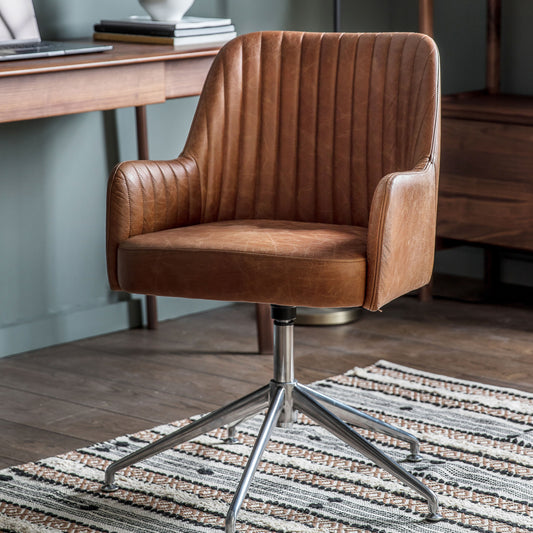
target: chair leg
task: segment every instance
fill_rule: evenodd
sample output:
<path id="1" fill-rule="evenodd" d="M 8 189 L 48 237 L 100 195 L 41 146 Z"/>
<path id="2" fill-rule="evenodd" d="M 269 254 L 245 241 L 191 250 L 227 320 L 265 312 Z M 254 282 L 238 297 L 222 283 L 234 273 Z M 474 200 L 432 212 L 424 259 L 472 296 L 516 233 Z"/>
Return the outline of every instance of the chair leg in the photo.
<path id="1" fill-rule="evenodd" d="M 241 419 L 227 425 L 227 433 L 226 442 L 229 443 L 238 443 L 239 441 L 237 437 L 236 438 L 237 431 L 237 427 L 247 419 Z"/>
<path id="2" fill-rule="evenodd" d="M 227 424 L 227 436 L 225 440 L 226 443 L 234 444 L 240 442 L 236 435 L 237 435 L 238 427 L 258 413 L 255 413 L 251 415 L 235 421 L 231 423 Z"/>
<path id="3" fill-rule="evenodd" d="M 382 468 L 402 481 L 422 496 L 428 501 L 429 513 L 425 518 L 429 521 L 435 522 L 441 520 L 442 516 L 439 512 L 439 504 L 436 496 L 430 489 L 401 466 L 356 432 L 334 414 L 325 408 L 306 392 L 305 388 L 297 384 L 293 391 L 293 399 L 295 408 L 300 410 L 336 436 L 357 450 Z"/>
<path id="4" fill-rule="evenodd" d="M 270 439 L 271 434 L 279 418 L 284 405 L 285 393 L 285 389 L 281 386 L 276 388 L 268 411 L 266 415 L 238 487 L 231 504 L 226 518 L 225 529 L 225 533 L 234 533 L 236 527 L 237 515 L 240 509 L 248 491 L 261 457 Z"/>
<path id="5" fill-rule="evenodd" d="M 429 488 L 346 424 L 337 414 L 343 416 L 353 424 L 392 436 L 411 444 L 411 461 L 419 458 L 419 444 L 414 436 L 300 384 L 294 378 L 293 331 L 296 308 L 272 305 L 272 314 L 274 329 L 274 378 L 268 385 L 183 427 L 145 447 L 111 464 L 105 472 L 105 483 L 102 490 L 110 492 L 118 489 L 114 482 L 115 473 L 121 469 L 229 423 L 228 434 L 229 438 L 235 437 L 235 427 L 239 422 L 268 408 L 266 416 L 230 507 L 226 520 L 226 533 L 234 533 L 238 514 L 249 488 L 262 455 L 267 445 L 274 427 L 291 427 L 297 410 L 303 412 L 377 464 L 412 488 L 427 500 L 430 512 L 425 519 L 436 522 L 441 519 L 437 497 Z M 324 402 L 333 412 L 324 407 Z"/>
<path id="6" fill-rule="evenodd" d="M 420 453 L 420 444 L 417 438 L 413 435 L 401 429 L 391 425 L 356 409 L 350 406 L 329 397 L 305 386 L 299 385 L 300 389 L 319 402 L 326 403 L 331 411 L 340 418 L 351 424 L 383 434 L 387 435 L 410 444 L 410 453 L 404 460 L 411 462 L 417 462 L 422 460 Z"/>
<path id="7" fill-rule="evenodd" d="M 260 412 L 268 406 L 271 387 L 267 385 L 248 395 L 208 414 L 186 426 L 182 427 L 166 436 L 112 463 L 106 470 L 103 491 L 110 492 L 119 489 L 114 483 L 114 478 L 117 471 L 170 448 L 178 445 L 217 428 Z"/>

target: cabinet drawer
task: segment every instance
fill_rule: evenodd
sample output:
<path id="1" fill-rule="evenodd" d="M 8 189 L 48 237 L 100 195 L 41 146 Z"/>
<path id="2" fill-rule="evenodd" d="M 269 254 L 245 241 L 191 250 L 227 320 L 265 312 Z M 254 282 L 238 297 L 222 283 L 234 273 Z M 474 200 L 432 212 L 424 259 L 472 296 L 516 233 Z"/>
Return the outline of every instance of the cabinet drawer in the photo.
<path id="1" fill-rule="evenodd" d="M 533 251 L 533 127 L 524 125 L 449 118 L 442 118 L 442 150 L 438 221 L 438 235 L 443 237 Z"/>

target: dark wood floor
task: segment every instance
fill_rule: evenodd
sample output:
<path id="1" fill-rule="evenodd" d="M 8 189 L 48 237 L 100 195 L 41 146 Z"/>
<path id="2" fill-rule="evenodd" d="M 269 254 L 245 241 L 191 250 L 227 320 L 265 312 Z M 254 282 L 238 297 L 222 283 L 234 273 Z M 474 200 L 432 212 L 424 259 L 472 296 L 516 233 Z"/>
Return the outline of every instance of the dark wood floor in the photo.
<path id="1" fill-rule="evenodd" d="M 157 331 L 130 330 L 10 357 L 0 360 L 0 467 L 26 462 L 194 414 L 210 410 L 260 386 L 271 378 L 271 356 L 257 354 L 253 305 L 239 304 L 217 310 L 162 323 Z M 296 327 L 296 363 L 298 379 L 304 383 L 340 373 L 355 366 L 365 366 L 383 359 L 425 370 L 478 381 L 533 391 L 533 308 L 469 303 L 438 299 L 422 304 L 414 297 L 404 297 L 386 307 L 382 313 L 363 313 L 359 321 L 350 325 L 331 327 Z"/>

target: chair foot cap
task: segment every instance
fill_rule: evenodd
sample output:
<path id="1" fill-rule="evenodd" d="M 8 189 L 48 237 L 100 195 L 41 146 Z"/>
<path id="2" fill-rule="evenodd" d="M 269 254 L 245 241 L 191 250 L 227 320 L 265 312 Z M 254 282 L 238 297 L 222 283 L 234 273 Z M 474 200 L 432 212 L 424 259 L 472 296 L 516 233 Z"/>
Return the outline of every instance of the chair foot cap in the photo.
<path id="1" fill-rule="evenodd" d="M 443 516 L 439 513 L 429 513 L 425 518 L 426 521 L 431 522 L 437 522 L 442 520 L 443 518 Z"/>
<path id="2" fill-rule="evenodd" d="M 406 456 L 404 460 L 407 462 L 421 462 L 423 459 L 422 455 L 418 454 L 408 454 L 410 455 Z"/>
<path id="3" fill-rule="evenodd" d="M 112 492 L 117 491 L 119 487 L 117 485 L 113 484 L 106 484 L 102 486 L 101 490 L 104 492 Z"/>

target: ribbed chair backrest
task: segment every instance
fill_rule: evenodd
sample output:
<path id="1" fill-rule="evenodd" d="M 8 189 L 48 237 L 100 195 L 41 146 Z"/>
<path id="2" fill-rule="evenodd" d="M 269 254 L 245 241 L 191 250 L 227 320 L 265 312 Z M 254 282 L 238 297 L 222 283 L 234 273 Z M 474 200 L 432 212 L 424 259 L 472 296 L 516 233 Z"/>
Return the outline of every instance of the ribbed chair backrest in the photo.
<path id="1" fill-rule="evenodd" d="M 438 59 L 434 42 L 420 34 L 353 34 L 282 32 L 246 34 L 228 44 L 217 57 L 206 82 L 183 154 L 198 168 L 202 222 L 237 219 L 281 219 L 367 226 L 371 201 L 378 181 L 388 173 L 424 167 L 437 153 L 435 134 L 437 117 Z"/>

